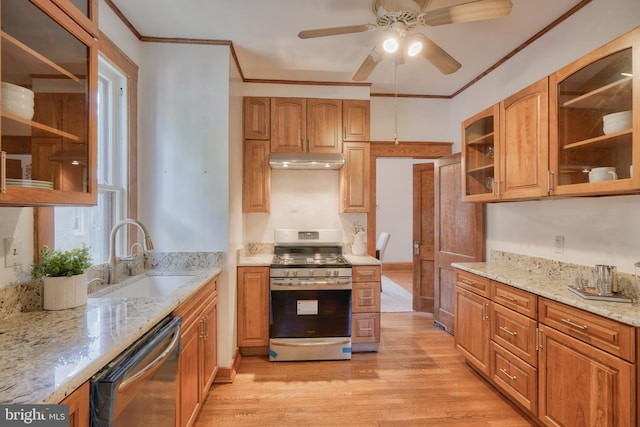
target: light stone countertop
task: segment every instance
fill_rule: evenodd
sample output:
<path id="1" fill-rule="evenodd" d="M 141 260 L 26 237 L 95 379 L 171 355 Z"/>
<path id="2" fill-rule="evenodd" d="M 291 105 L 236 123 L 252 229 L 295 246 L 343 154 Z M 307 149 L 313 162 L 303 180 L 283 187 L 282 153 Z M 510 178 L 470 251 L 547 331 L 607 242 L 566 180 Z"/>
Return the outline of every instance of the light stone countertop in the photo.
<path id="1" fill-rule="evenodd" d="M 569 281 L 564 277 L 555 275 L 551 273 L 547 274 L 534 270 L 495 263 L 475 262 L 477 263 L 451 263 L 453 267 L 533 293 L 559 302 L 633 326 L 640 326 L 640 306 L 629 303 L 600 301 L 583 299 L 568 289 Z"/>
<path id="2" fill-rule="evenodd" d="M 38 311 L 16 314 L 0 322 L 0 404 L 38 403 L 58 403 L 146 333 L 150 329 L 208 282 L 222 272 L 219 266 L 215 268 L 159 271 L 153 270 L 114 286 L 121 287 L 146 275 L 189 275 L 194 277 L 178 288 L 171 296 L 159 298 L 109 298 L 100 296 L 105 290 L 90 294 L 86 306 L 60 311 Z"/>
<path id="3" fill-rule="evenodd" d="M 364 256 L 359 256 L 351 254 L 344 254 L 344 256 L 353 266 L 364 265 L 382 265 L 381 261 L 374 257 L 366 255 Z"/>

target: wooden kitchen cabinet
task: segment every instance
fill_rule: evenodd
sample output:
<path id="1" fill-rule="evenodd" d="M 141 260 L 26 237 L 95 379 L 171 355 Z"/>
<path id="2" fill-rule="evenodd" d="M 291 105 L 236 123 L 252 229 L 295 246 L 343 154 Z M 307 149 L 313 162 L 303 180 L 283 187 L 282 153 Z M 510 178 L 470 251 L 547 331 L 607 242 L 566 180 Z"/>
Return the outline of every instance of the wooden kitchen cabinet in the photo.
<path id="1" fill-rule="evenodd" d="M 270 98 L 266 97 L 243 97 L 243 138 L 246 140 L 270 140 L 271 120 L 270 110 L 271 104 Z"/>
<path id="2" fill-rule="evenodd" d="M 245 140 L 243 147 L 243 212 L 270 212 L 270 203 L 271 169 L 269 165 L 269 141 L 265 140 Z"/>
<path id="3" fill-rule="evenodd" d="M 362 142 L 370 140 L 370 100 L 346 100 L 346 99 L 342 101 L 342 113 L 343 133 L 342 137 L 344 142 Z"/>
<path id="4" fill-rule="evenodd" d="M 343 145 L 343 151 L 345 159 L 345 164 L 340 170 L 339 176 L 340 208 L 340 213 L 365 213 L 369 211 L 369 190 L 370 168 L 370 147 L 368 142 L 345 142 Z"/>
<path id="5" fill-rule="evenodd" d="M 381 281 L 381 267 L 378 265 L 360 265 L 352 267 L 352 351 L 356 352 L 363 351 L 377 351 L 380 340 L 380 303 Z"/>
<path id="6" fill-rule="evenodd" d="M 636 166 L 632 177 L 633 165 L 640 165 L 640 146 L 634 134 L 640 119 L 640 110 L 637 106 L 637 95 L 640 90 L 640 69 L 637 58 L 640 53 L 640 30 L 636 29 L 620 37 L 550 75 L 550 168 L 553 176 L 552 193 L 556 195 L 575 195 L 608 194 L 631 192 L 640 188 L 640 169 Z M 617 179 L 605 172 L 606 181 L 594 181 L 590 179 L 589 171 L 599 167 L 611 167 Z M 613 113 L 627 117 L 611 118 Z"/>
<path id="7" fill-rule="evenodd" d="M 90 382 L 87 381 L 66 397 L 60 404 L 64 404 L 69 405 L 69 427 L 89 427 L 90 423 Z"/>
<path id="8" fill-rule="evenodd" d="M 237 316 L 238 334 L 237 339 L 240 350 L 243 355 L 267 355 L 269 343 L 269 267 L 238 267 L 237 272 Z"/>
<path id="9" fill-rule="evenodd" d="M 499 122 L 500 130 L 498 155 L 497 159 L 499 163 L 497 177 L 494 182 L 496 196 L 503 200 L 538 198 L 548 194 L 547 183 L 548 159 L 548 77 L 541 80 L 533 84 L 500 102 L 500 117 Z"/>
<path id="10" fill-rule="evenodd" d="M 97 3 L 93 0 L 74 2 L 67 0 L 39 0 L 31 2 L 2 2 L 2 54 L 12 59 L 1 63 L 2 81 L 34 91 L 34 117 L 27 113 L 9 109 L 1 110 L 1 149 L 6 155 L 7 180 L 0 184 L 0 204 L 15 206 L 74 205 L 95 205 L 97 190 L 95 183 L 96 149 L 97 40 L 93 37 L 97 29 Z M 64 59 L 59 53 L 65 52 Z"/>
<path id="11" fill-rule="evenodd" d="M 479 294 L 469 291 L 465 287 L 460 285 L 459 273 L 456 273 L 455 308 L 454 328 L 455 332 L 454 337 L 455 347 L 462 352 L 466 360 L 479 372 L 488 378 L 490 374 L 490 318 L 489 313 L 491 300 Z"/>
<path id="12" fill-rule="evenodd" d="M 310 152 L 325 153 L 342 153 L 342 121 L 343 111 L 342 100 L 338 99 L 307 99 L 307 144 L 306 151 Z"/>
<path id="13" fill-rule="evenodd" d="M 491 201 L 497 198 L 497 187 L 499 148 L 499 103 L 462 122 L 462 139 L 463 143 L 462 160 L 463 179 L 462 184 L 462 196 L 464 201 Z"/>
<path id="14" fill-rule="evenodd" d="M 271 152 L 306 152 L 307 128 L 307 103 L 305 98 L 271 98 Z"/>
<path id="15" fill-rule="evenodd" d="M 181 348 L 179 364 L 179 376 L 177 410 L 178 425 L 182 427 L 194 425 L 197 415 L 212 384 L 218 369 L 217 362 L 217 281 L 213 279 L 174 311 L 173 316 L 182 316 L 183 320 L 181 328 Z"/>

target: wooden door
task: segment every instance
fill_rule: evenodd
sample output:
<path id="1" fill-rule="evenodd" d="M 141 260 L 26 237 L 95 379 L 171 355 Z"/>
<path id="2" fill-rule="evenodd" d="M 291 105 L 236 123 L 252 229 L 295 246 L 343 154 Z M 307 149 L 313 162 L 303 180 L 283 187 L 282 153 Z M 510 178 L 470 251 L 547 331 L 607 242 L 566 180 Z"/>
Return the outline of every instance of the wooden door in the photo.
<path id="1" fill-rule="evenodd" d="M 306 151 L 306 99 L 302 98 L 271 98 L 271 152 L 302 152 Z"/>
<path id="2" fill-rule="evenodd" d="M 501 144 L 499 152 L 500 173 L 497 191 L 502 199 L 514 199 L 537 198 L 547 194 L 548 146 L 548 78 L 545 78 L 500 102 L 501 112 L 500 122 L 501 134 Z"/>
<path id="3" fill-rule="evenodd" d="M 339 99 L 307 99 L 307 131 L 308 145 L 307 149 L 309 152 L 330 153 L 342 153 L 342 101 Z"/>
<path id="4" fill-rule="evenodd" d="M 433 313 L 434 307 L 434 188 L 434 163 L 429 163 L 413 165 L 413 310 L 422 312 Z"/>
<path id="5" fill-rule="evenodd" d="M 484 204 L 462 202 L 462 174 L 461 153 L 435 160 L 435 214 L 434 291 L 434 320 L 448 332 L 454 334 L 455 292 L 455 275 L 450 263 L 455 262 L 472 262 L 484 260 Z"/>
<path id="6" fill-rule="evenodd" d="M 343 141 L 359 142 L 360 141 L 369 141 L 370 137 L 370 100 L 342 100 L 343 116 Z"/>

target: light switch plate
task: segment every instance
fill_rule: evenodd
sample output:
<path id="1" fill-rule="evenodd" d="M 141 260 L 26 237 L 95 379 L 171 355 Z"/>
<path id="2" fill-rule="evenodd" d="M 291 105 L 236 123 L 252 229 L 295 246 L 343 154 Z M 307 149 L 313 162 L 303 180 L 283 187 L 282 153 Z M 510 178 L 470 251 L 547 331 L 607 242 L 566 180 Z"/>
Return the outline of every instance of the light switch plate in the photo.
<path id="1" fill-rule="evenodd" d="M 8 268 L 16 266 L 20 264 L 19 259 L 19 251 L 18 251 L 16 239 L 12 238 L 4 238 L 4 264 L 5 268 Z"/>

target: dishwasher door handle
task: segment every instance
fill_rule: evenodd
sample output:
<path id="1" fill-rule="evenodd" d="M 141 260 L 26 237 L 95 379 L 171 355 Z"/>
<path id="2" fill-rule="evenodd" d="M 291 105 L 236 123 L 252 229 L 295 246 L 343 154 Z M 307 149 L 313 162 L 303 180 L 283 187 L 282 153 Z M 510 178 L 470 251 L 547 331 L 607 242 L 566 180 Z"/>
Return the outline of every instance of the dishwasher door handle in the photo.
<path id="1" fill-rule="evenodd" d="M 118 387 L 118 392 L 123 392 L 138 380 L 154 373 L 170 355 L 176 345 L 179 341 L 181 331 L 178 327 L 174 332 L 172 340 L 162 353 L 151 362 L 130 377 L 123 381 Z"/>

